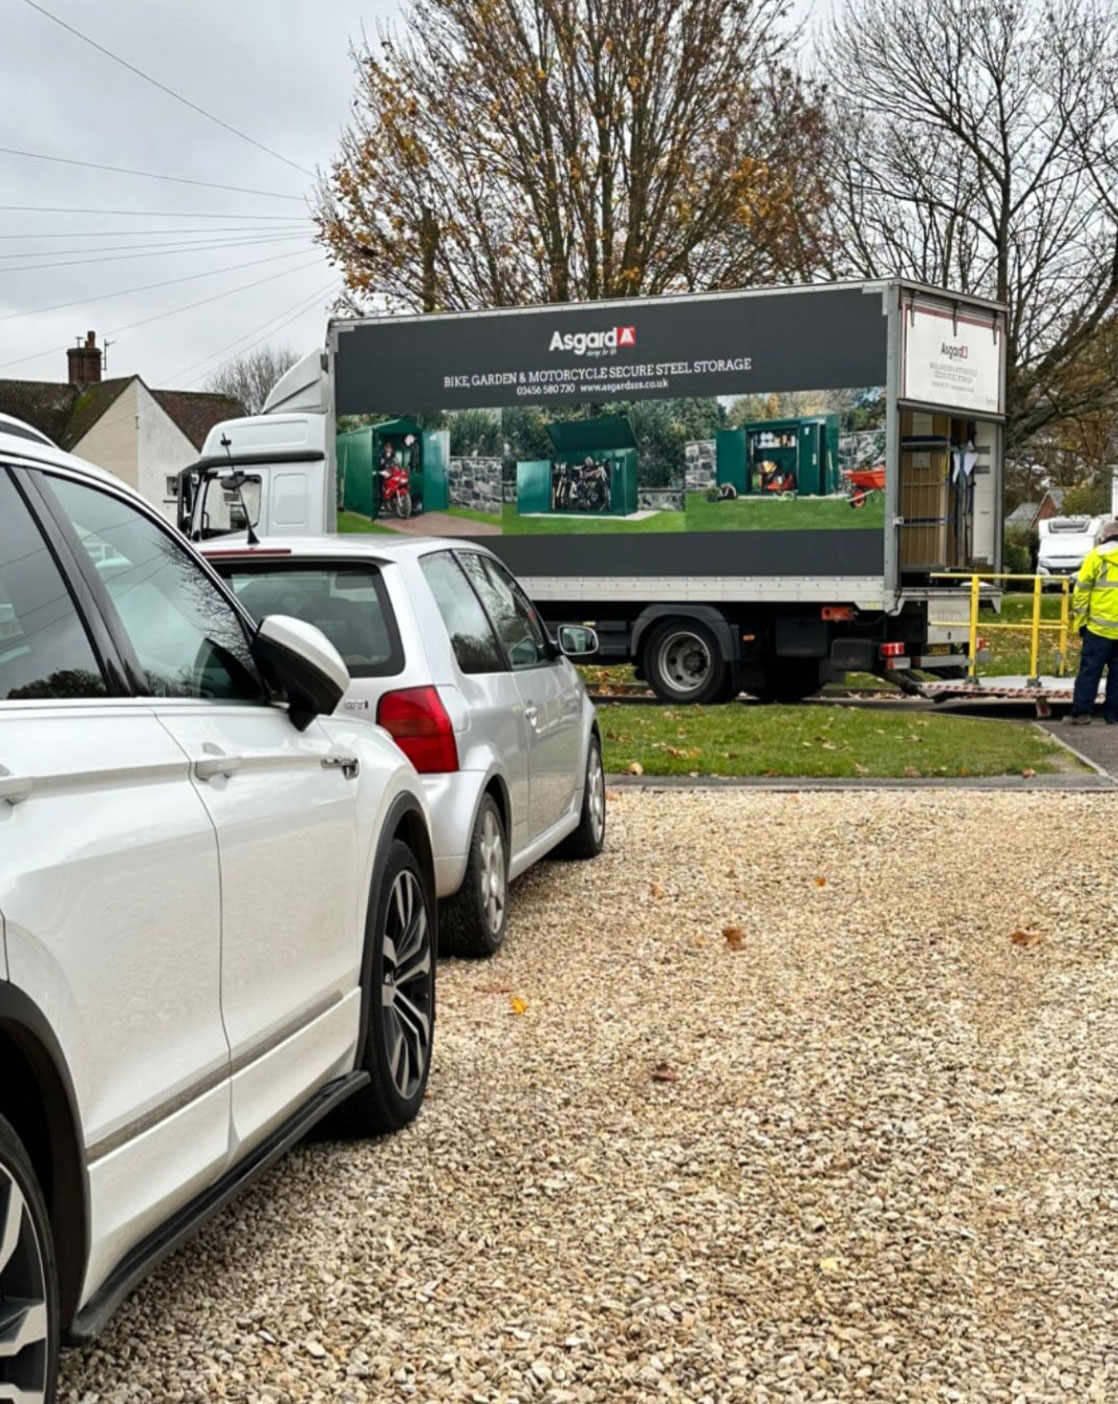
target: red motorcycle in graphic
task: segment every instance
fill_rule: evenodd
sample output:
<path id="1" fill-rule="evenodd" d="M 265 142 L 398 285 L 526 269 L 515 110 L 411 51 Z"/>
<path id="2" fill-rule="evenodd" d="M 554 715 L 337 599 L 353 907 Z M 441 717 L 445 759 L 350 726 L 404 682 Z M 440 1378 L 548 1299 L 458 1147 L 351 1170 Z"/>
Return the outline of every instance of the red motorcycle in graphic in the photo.
<path id="1" fill-rule="evenodd" d="M 381 507 L 385 512 L 392 513 L 402 519 L 408 519 L 412 512 L 412 502 L 409 473 L 401 463 L 394 461 L 390 466 L 379 470 L 379 475 L 382 479 L 381 498 Z"/>

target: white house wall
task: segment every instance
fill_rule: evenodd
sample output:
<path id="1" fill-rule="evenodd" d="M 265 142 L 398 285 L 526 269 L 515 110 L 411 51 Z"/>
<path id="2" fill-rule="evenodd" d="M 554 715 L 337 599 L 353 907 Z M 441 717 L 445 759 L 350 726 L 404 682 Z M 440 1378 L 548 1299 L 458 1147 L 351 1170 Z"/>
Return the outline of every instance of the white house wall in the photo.
<path id="1" fill-rule="evenodd" d="M 173 523 L 177 522 L 177 506 L 175 497 L 168 492 L 168 479 L 175 477 L 181 469 L 198 459 L 199 451 L 142 383 L 139 387 L 139 492 Z"/>
<path id="2" fill-rule="evenodd" d="M 72 450 L 76 455 L 115 474 L 132 487 L 138 488 L 140 476 L 137 425 L 139 380 L 133 380 L 118 397 Z"/>

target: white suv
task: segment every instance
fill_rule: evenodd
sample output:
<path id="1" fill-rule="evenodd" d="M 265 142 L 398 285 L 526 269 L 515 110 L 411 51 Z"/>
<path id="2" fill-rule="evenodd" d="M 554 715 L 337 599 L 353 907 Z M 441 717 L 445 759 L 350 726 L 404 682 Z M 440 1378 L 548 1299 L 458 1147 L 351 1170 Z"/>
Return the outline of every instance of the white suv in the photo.
<path id="1" fill-rule="evenodd" d="M 349 685 L 345 666 L 325 637 L 307 624 L 275 616 L 256 626 L 188 545 L 119 481 L 7 426 L 0 430 L 0 1400 L 49 1401 L 54 1395 L 59 1338 L 88 1339 L 145 1271 L 296 1138 L 332 1109 L 357 1132 L 387 1132 L 411 1120 L 423 1101 L 434 1021 L 435 880 L 425 795 L 412 767 L 383 732 L 343 716 L 327 718 Z"/>

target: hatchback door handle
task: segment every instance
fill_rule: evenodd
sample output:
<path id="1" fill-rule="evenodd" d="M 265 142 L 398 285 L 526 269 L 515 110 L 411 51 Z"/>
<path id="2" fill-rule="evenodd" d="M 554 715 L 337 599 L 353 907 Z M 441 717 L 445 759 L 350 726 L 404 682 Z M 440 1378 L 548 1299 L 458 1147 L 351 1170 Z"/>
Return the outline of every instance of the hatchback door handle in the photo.
<path id="1" fill-rule="evenodd" d="M 13 775 L 6 767 L 0 765 L 0 799 L 11 805 L 15 805 L 28 797 L 34 787 L 34 778 L 27 776 Z"/>
<path id="2" fill-rule="evenodd" d="M 230 777 L 240 769 L 244 762 L 244 756 L 225 754 L 218 748 L 207 743 L 204 747 L 210 754 L 194 762 L 194 774 L 199 781 L 209 781 L 219 776 Z"/>
<path id="3" fill-rule="evenodd" d="M 360 764 L 358 758 L 352 755 L 337 753 L 330 753 L 322 758 L 321 765 L 325 768 L 336 768 L 341 770 L 345 778 L 351 780 L 356 778 L 360 770 Z"/>

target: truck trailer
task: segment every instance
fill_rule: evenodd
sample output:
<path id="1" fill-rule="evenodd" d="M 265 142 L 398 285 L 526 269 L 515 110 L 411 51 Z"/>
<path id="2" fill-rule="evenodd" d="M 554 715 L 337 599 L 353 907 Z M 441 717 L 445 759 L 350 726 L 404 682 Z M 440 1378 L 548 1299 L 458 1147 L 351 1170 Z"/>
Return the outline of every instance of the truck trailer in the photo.
<path id="1" fill-rule="evenodd" d="M 255 525 L 258 535 L 333 531 L 338 507 L 375 513 L 377 460 L 360 435 L 391 437 L 393 424 L 411 426 L 408 449 L 420 475 L 417 521 L 376 525 L 484 540 L 521 579 L 547 624 L 589 623 L 597 630 L 602 664 L 630 663 L 663 700 L 710 703 L 745 690 L 765 700 L 797 701 L 850 670 L 905 679 L 914 669 L 954 677 L 967 668 L 969 596 L 950 575 L 995 574 L 1001 567 L 1006 312 L 1002 304 L 898 279 L 461 312 L 332 320 L 323 351 L 307 358 L 280 380 L 261 416 L 218 424 L 182 481 L 182 524 L 196 538 Z"/>

